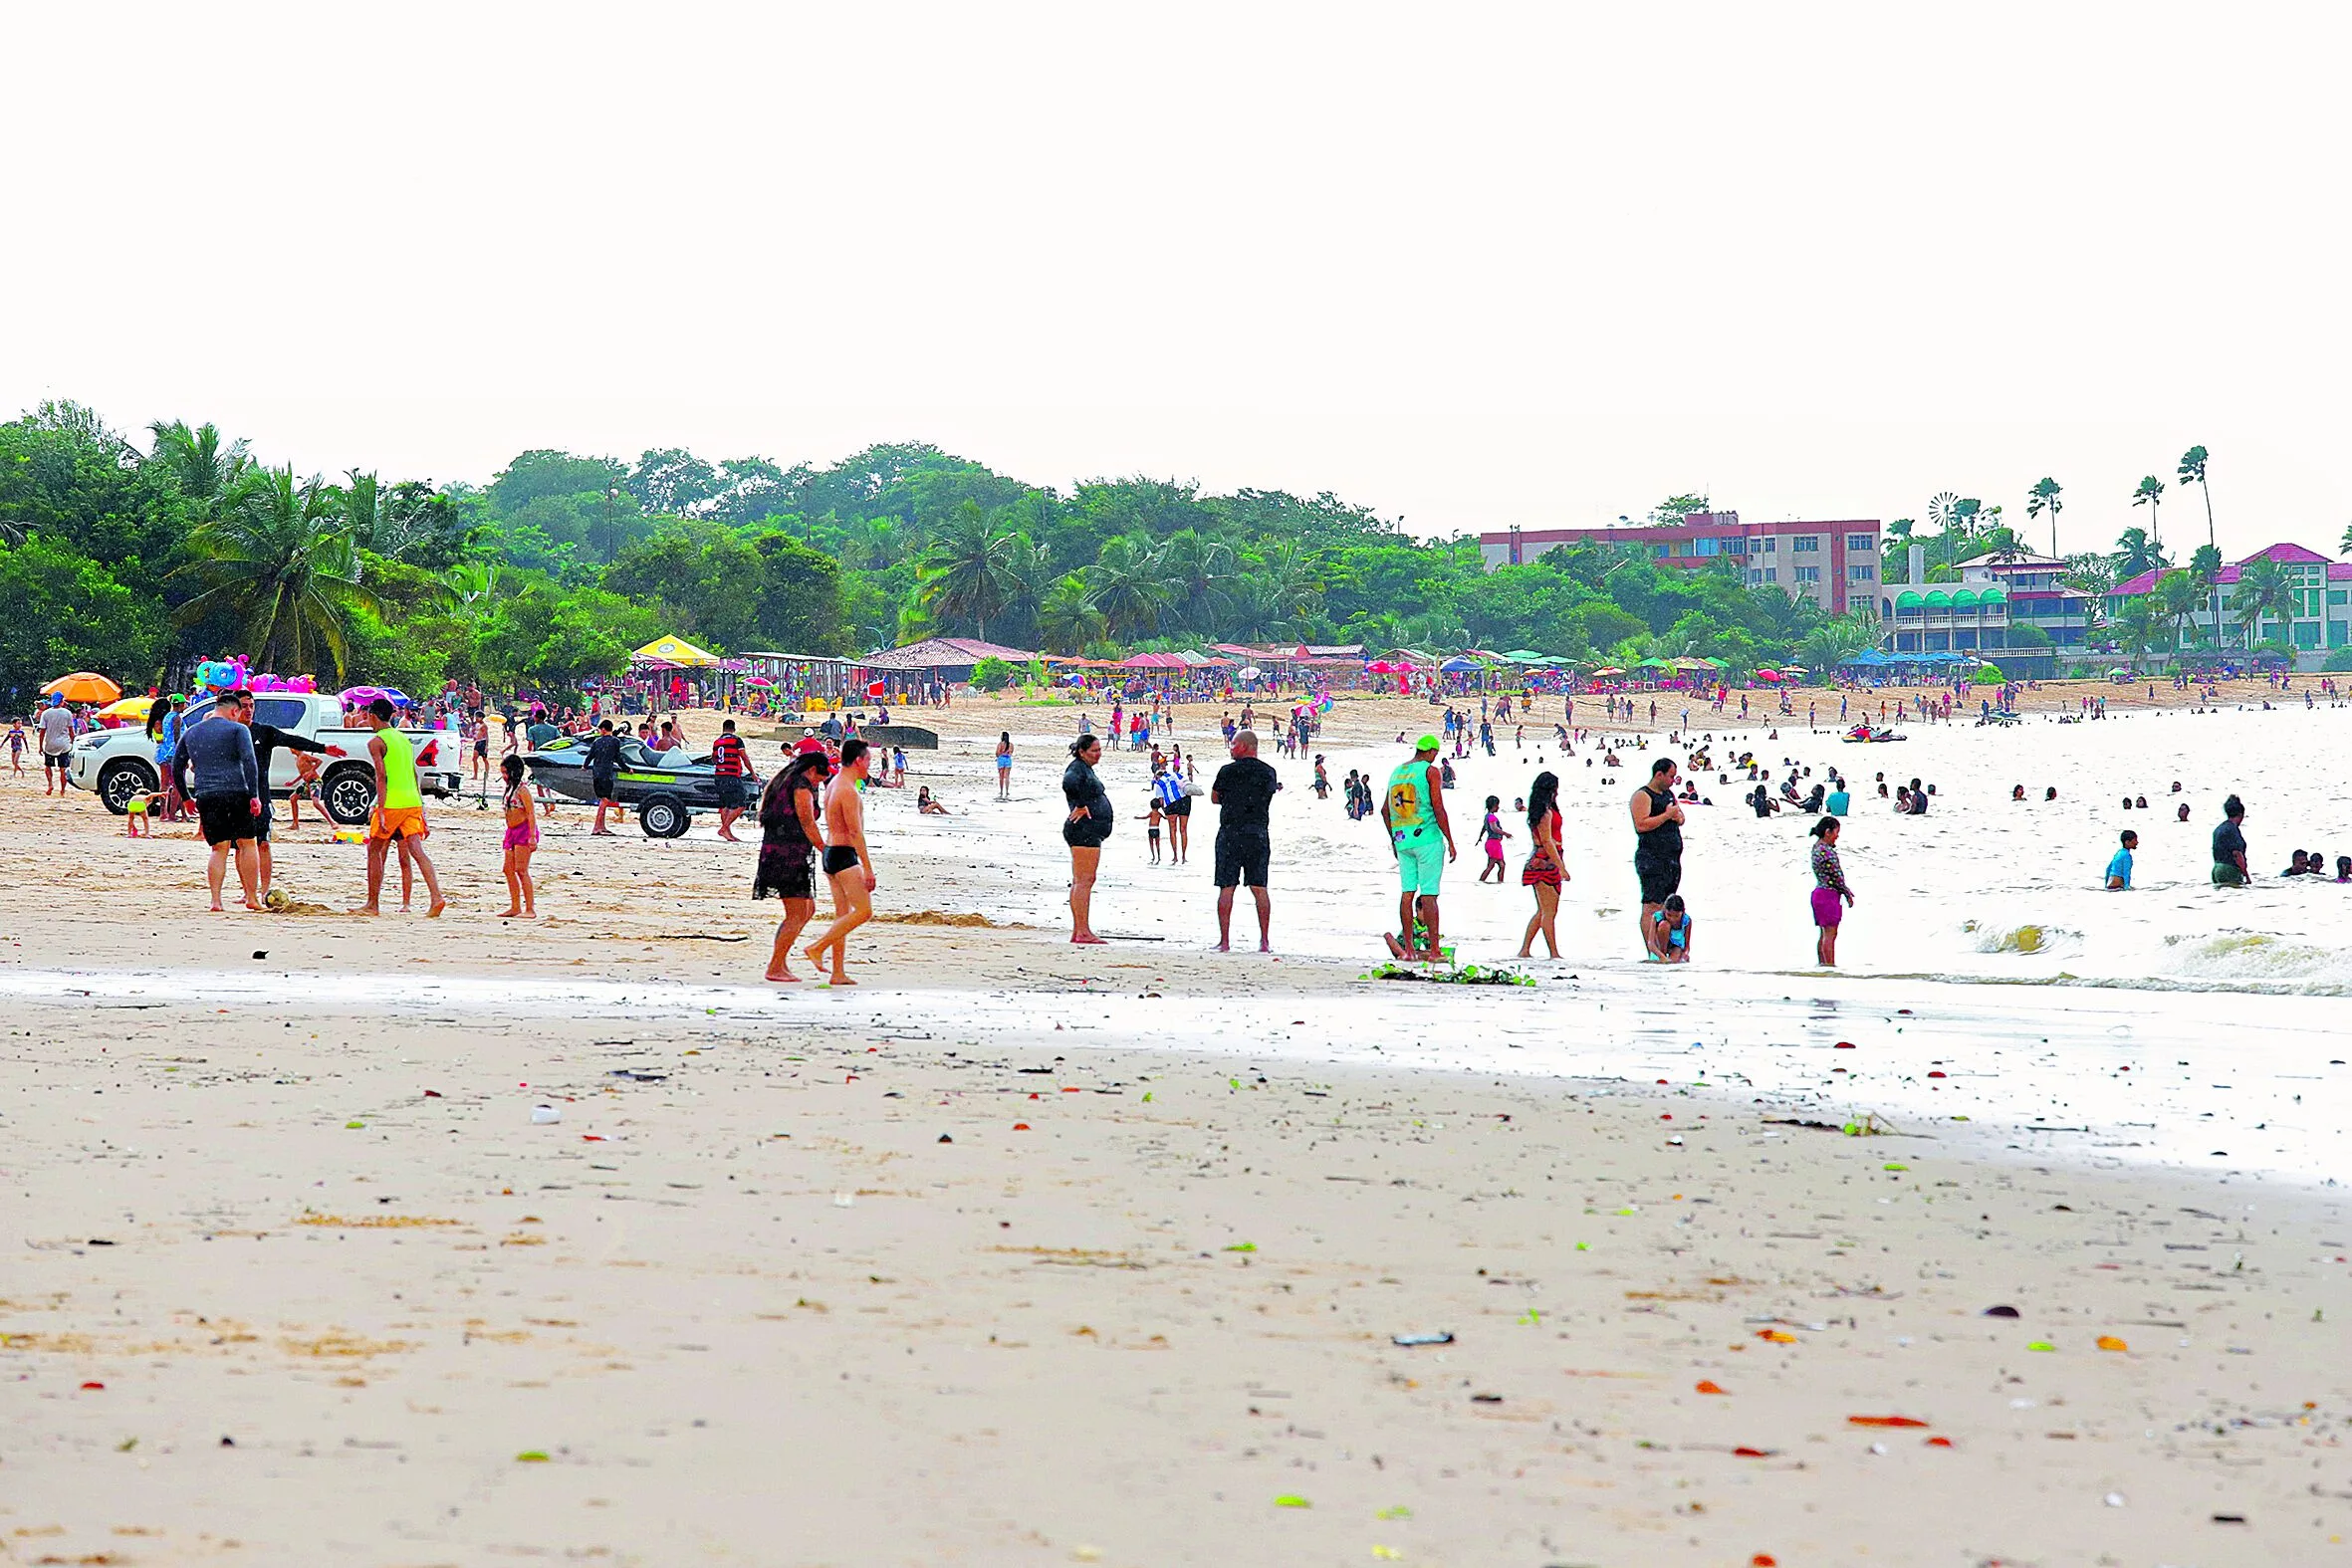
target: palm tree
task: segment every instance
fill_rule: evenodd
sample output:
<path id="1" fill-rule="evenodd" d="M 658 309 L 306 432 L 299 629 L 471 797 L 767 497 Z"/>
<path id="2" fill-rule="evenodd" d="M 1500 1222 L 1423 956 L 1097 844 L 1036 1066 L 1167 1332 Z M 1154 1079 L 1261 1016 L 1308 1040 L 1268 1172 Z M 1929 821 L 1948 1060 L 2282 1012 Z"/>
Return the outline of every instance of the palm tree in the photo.
<path id="1" fill-rule="evenodd" d="M 1175 597 L 1179 621 L 1195 630 L 1206 630 L 1221 622 L 1230 604 L 1227 588 L 1233 577 L 1237 562 L 1235 553 L 1227 543 L 1187 528 L 1171 536 L 1160 546 L 1160 559 Z"/>
<path id="2" fill-rule="evenodd" d="M 1104 542 L 1094 564 L 1085 569 L 1085 581 L 1112 634 L 1129 639 L 1152 631 L 1170 598 L 1170 586 L 1163 572 L 1158 554 L 1148 542 L 1125 535 Z"/>
<path id="3" fill-rule="evenodd" d="M 2136 667 L 2142 654 L 2157 641 L 2162 617 L 2153 593 L 2141 593 L 2129 598 L 2113 623 L 2128 662 Z"/>
<path id="4" fill-rule="evenodd" d="M 332 658 L 339 677 L 347 660 L 346 624 L 354 610 L 377 608 L 373 595 L 361 585 L 356 557 L 330 489 L 318 477 L 297 481 L 290 466 L 246 475 L 218 507 L 216 516 L 188 536 L 194 560 L 173 574 L 192 574 L 207 585 L 176 612 L 183 625 L 226 611 L 239 622 L 241 641 L 262 668 L 310 673 L 322 652 Z"/>
<path id="5" fill-rule="evenodd" d="M 2029 558 L 2030 550 L 2014 531 L 2004 526 L 1996 526 L 1988 532 L 1983 541 L 1986 551 L 1996 562 L 2006 563 Z"/>
<path id="6" fill-rule="evenodd" d="M 2280 564 L 2270 560 L 2256 560 L 2241 566 L 2233 601 L 2234 616 L 2241 627 L 2244 647 L 2250 652 L 2255 646 L 2260 623 L 2263 619 L 2292 620 L 2295 604 L 2295 584 Z"/>
<path id="7" fill-rule="evenodd" d="M 2115 563 L 2115 573 L 2118 580 L 2125 580 L 2151 570 L 2159 569 L 2167 564 L 2160 546 L 2153 541 L 2148 531 L 2133 526 L 2118 538 L 2118 554 Z"/>
<path id="8" fill-rule="evenodd" d="M 1299 620 L 1322 593 L 1325 586 L 1322 563 L 1318 554 L 1294 539 L 1282 539 L 1266 550 L 1256 567 L 1245 575 L 1245 581 L 1265 584 L 1273 619 L 1286 625 Z"/>
<path id="9" fill-rule="evenodd" d="M 1017 586 L 1013 570 L 1014 532 L 990 519 L 974 501 L 967 500 L 952 512 L 933 541 L 918 583 L 917 598 L 924 612 L 940 620 L 969 619 L 977 636 L 986 640 L 988 619 L 1007 607 Z"/>
<path id="10" fill-rule="evenodd" d="M 1037 626 L 1044 601 L 1061 574 L 1057 570 L 1052 550 L 1047 544 L 1035 541 L 1025 532 L 1015 534 L 1008 556 L 1008 573 L 1013 586 L 1009 607 L 1033 629 Z M 1073 651 L 1078 644 L 1072 643 L 1067 651 Z"/>
<path id="11" fill-rule="evenodd" d="M 2202 444 L 2192 447 L 2184 454 L 2177 468 L 2177 482 L 2184 487 L 2193 484 L 2200 488 L 2208 516 L 2209 532 L 2208 546 L 2219 556 L 2208 476 L 2209 452 Z M 2215 582 L 2212 586 L 2214 620 L 2218 639 L 2220 621 L 2219 585 Z"/>
<path id="12" fill-rule="evenodd" d="M 174 477 L 182 494 L 197 506 L 199 518 L 210 518 L 254 467 L 244 440 L 224 443 L 217 427 L 209 421 L 192 429 L 183 421 L 155 421 L 149 426 L 155 442 L 147 461 L 158 463 Z"/>
<path id="13" fill-rule="evenodd" d="M 2151 594 L 2161 615 L 2172 624 L 2174 648 L 2177 654 L 2182 645 L 2184 625 L 2202 604 L 2204 594 L 2193 573 L 2185 570 L 2171 570 L 2160 577 Z"/>
<path id="14" fill-rule="evenodd" d="M 2134 507 L 2147 506 L 2151 513 L 2150 535 L 2152 539 L 2160 541 L 2160 505 L 2166 486 L 2157 476 L 2149 475 L 2142 479 L 2133 494 L 2132 503 Z"/>
<path id="15" fill-rule="evenodd" d="M 2053 478 L 2044 477 L 2033 485 L 2028 492 L 2027 514 L 2029 520 L 2037 518 L 2044 510 L 2049 514 L 2051 530 L 2051 557 L 2058 560 L 2057 537 L 2058 518 L 2062 510 L 2062 487 Z"/>
<path id="16" fill-rule="evenodd" d="M 1081 574 L 1069 572 L 1056 581 L 1040 601 L 1037 617 L 1039 633 L 1046 647 L 1055 651 L 1075 652 L 1103 638 L 1108 626 Z"/>

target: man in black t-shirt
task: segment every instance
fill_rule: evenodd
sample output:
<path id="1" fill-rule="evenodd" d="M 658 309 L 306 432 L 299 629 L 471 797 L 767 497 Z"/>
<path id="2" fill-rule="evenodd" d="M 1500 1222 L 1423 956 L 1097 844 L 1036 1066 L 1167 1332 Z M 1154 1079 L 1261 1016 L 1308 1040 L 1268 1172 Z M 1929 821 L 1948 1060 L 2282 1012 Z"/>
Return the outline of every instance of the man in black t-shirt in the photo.
<path id="1" fill-rule="evenodd" d="M 1232 761 L 1219 771 L 1212 784 L 1211 800 L 1222 809 L 1215 844 L 1215 866 L 1220 934 L 1219 951 L 1230 951 L 1230 926 L 1236 886 L 1246 883 L 1254 895 L 1261 931 L 1261 952 L 1270 951 L 1271 902 L 1267 886 L 1271 852 L 1269 816 L 1272 799 L 1282 785 L 1275 770 L 1258 759 L 1259 741 L 1253 730 L 1241 729 L 1231 739 Z"/>
<path id="2" fill-rule="evenodd" d="M 616 774 L 621 761 L 621 744 L 610 719 L 600 721 L 598 732 L 588 746 L 586 757 L 597 809 L 590 835 L 612 836 L 605 825 L 607 809 L 619 814 L 621 808 L 616 798 Z"/>

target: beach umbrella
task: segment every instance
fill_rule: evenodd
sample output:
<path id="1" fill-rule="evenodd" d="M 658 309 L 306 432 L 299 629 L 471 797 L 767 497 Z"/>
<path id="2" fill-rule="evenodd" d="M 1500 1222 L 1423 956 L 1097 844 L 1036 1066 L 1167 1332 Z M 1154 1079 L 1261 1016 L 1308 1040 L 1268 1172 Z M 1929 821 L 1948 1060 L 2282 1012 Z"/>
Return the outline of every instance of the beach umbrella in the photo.
<path id="1" fill-rule="evenodd" d="M 758 676 L 751 676 L 746 679 L 745 685 L 755 687 L 772 687 L 774 683 L 769 678 Z"/>
<path id="2" fill-rule="evenodd" d="M 363 704 L 390 695 L 384 688 L 367 685 L 350 687 L 338 694 L 338 700 L 345 705 Z"/>
<path id="3" fill-rule="evenodd" d="M 1755 678 L 1760 681 L 1776 683 L 1782 679 L 1780 672 L 1764 666 L 1755 671 Z"/>
<path id="4" fill-rule="evenodd" d="M 1253 665 L 1240 669 L 1237 673 L 1240 678 L 1246 680 L 1255 680 L 1260 678 L 1264 672 L 1257 666 Z"/>
<path id="5" fill-rule="evenodd" d="M 104 719 L 144 720 L 156 699 L 142 695 L 122 698 L 100 710 L 97 717 Z"/>
<path id="6" fill-rule="evenodd" d="M 111 703 L 122 695 L 119 685 L 102 674 L 82 670 L 62 676 L 40 688 L 43 694 L 61 696 L 68 702 L 83 703 Z"/>
<path id="7" fill-rule="evenodd" d="M 1483 668 L 1483 662 L 1478 659 L 1458 655 L 1443 662 L 1439 667 L 1441 672 L 1454 673 L 1473 671 Z"/>
<path id="8" fill-rule="evenodd" d="M 1626 673 L 1623 669 L 1611 666 L 1597 669 L 1592 672 L 1595 678 L 1620 676 Z"/>

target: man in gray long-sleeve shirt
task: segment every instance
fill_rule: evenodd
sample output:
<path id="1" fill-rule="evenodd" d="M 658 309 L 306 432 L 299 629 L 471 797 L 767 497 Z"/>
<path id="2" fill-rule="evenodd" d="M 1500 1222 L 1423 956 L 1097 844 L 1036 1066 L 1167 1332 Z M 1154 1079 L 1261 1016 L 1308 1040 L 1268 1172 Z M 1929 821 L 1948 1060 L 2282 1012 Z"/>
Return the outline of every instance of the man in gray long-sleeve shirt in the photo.
<path id="1" fill-rule="evenodd" d="M 216 702 L 213 714 L 182 734 L 174 766 L 185 793 L 195 799 L 204 840 L 212 847 L 207 876 L 213 912 L 221 911 L 225 866 L 233 849 L 245 907 L 258 910 L 256 837 L 260 831 L 263 784 L 250 732 L 241 721 L 243 693 L 228 693 Z"/>

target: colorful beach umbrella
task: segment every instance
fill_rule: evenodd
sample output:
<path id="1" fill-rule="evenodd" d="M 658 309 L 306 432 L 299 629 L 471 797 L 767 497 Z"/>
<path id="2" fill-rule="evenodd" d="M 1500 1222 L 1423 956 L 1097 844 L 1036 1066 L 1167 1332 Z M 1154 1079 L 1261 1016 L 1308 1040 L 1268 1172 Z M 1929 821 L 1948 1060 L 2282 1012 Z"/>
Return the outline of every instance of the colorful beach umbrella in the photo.
<path id="1" fill-rule="evenodd" d="M 122 695 L 119 685 L 102 674 L 82 670 L 62 676 L 41 687 L 42 694 L 60 696 L 69 702 L 80 703 L 111 703 Z"/>

